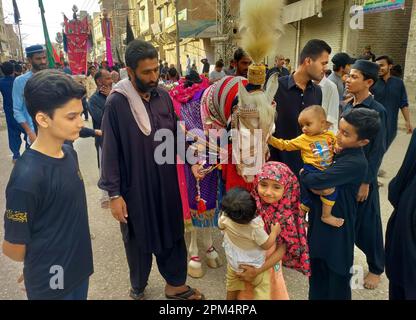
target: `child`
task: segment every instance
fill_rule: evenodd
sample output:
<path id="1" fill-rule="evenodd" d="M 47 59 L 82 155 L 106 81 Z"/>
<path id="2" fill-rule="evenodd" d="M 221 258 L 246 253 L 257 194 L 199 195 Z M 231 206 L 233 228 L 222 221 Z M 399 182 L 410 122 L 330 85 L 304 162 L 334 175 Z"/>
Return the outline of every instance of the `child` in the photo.
<path id="1" fill-rule="evenodd" d="M 262 219 L 265 225 L 266 230 L 270 230 L 271 226 L 275 224 L 279 224 L 281 229 L 275 248 L 262 267 L 257 269 L 249 266 L 240 266 L 246 271 L 240 276 L 247 282 L 266 271 L 270 274 L 271 289 L 268 295 L 272 300 L 286 300 L 288 297 L 282 273 L 281 263 L 282 261 L 284 266 L 300 272 L 305 275 L 310 276 L 309 252 L 306 235 L 305 217 L 300 210 L 300 190 L 298 180 L 289 167 L 282 163 L 274 162 L 269 162 L 264 165 L 261 171 L 256 177 L 254 181 L 254 187 L 252 191 L 252 195 L 256 201 L 257 209 L 257 213 Z M 251 299 L 252 293 L 249 284 L 246 289 L 239 297 L 239 299 Z"/>
<path id="2" fill-rule="evenodd" d="M 359 203 L 356 225 L 356 246 L 365 253 L 369 270 L 369 272 L 365 278 L 365 288 L 371 290 L 376 289 L 380 282 L 381 275 L 384 271 L 385 259 L 384 255 L 383 230 L 381 216 L 379 188 L 377 176 L 386 150 L 386 130 L 389 126 L 387 122 L 387 112 L 384 106 L 377 102 L 371 94 L 369 89 L 379 80 L 379 67 L 375 62 L 359 60 L 352 66 L 346 85 L 347 91 L 353 95 L 353 100 L 346 105 L 344 109 L 345 112 L 358 108 L 365 108 L 378 112 L 383 130 L 379 131 L 364 148 L 364 152 L 368 162 L 368 169 L 367 174 L 362 177 L 362 183 L 357 195 L 357 199 Z"/>
<path id="3" fill-rule="evenodd" d="M 227 300 L 237 300 L 239 292 L 245 289 L 245 283 L 239 279 L 237 274 L 242 272 L 239 267 L 241 265 L 248 265 L 259 268 L 265 263 L 266 251 L 272 248 L 280 231 L 280 226 L 276 224 L 272 226 L 270 236 L 266 232 L 261 217 L 256 217 L 256 204 L 250 193 L 241 188 L 236 188 L 229 191 L 223 200 L 222 206 L 223 214 L 219 220 L 219 228 L 224 232 L 224 246 L 226 253 L 228 263 L 227 278 Z M 270 283 L 268 280 L 268 274 L 265 272 L 257 277 L 252 283 L 254 287 L 254 296 L 255 300 L 267 300 L 267 295 L 270 290 Z"/>
<path id="4" fill-rule="evenodd" d="M 287 141 L 273 137 L 270 138 L 269 142 L 273 147 L 282 151 L 301 151 L 302 158 L 304 162 L 304 170 L 313 172 L 326 170 L 332 164 L 335 152 L 336 138 L 333 132 L 328 131 L 331 124 L 327 122 L 327 117 L 324 109 L 320 106 L 314 105 L 303 110 L 299 117 L 299 123 L 304 134 L 293 140 Z M 322 221 L 325 223 L 334 227 L 342 227 L 344 220 L 332 216 L 332 209 L 335 204 L 336 194 L 336 189 L 332 188 L 327 190 L 322 191 L 323 195 L 321 198 L 322 202 Z M 310 203 L 306 192 L 302 192 L 302 200 L 301 208 L 306 214 L 309 210 Z"/>
<path id="5" fill-rule="evenodd" d="M 85 94 L 85 89 L 68 76 L 58 71 L 46 70 L 35 74 L 26 84 L 25 95 L 29 113 L 36 123 L 38 130 L 38 135 L 36 140 L 17 162 L 11 175 L 6 191 L 5 238 L 3 249 L 4 254 L 14 261 L 24 262 L 24 279 L 28 300 L 86 300 L 88 295 L 89 278 L 93 273 L 93 264 L 91 240 L 89 227 L 85 189 L 82 176 L 80 172 L 76 153 L 70 146 L 64 145 L 64 140 L 73 141 L 77 139 L 83 126 L 83 121 L 81 116 L 83 112 L 82 99 Z"/>
<path id="6" fill-rule="evenodd" d="M 336 187 L 340 191 L 333 212 L 337 216 L 344 219 L 344 227 L 335 232 L 320 220 L 322 208 L 320 198 L 310 193 L 312 206 L 309 215 L 310 226 L 308 232 L 308 241 L 310 250 L 312 275 L 310 279 L 310 289 L 309 296 L 311 300 L 351 300 L 351 267 L 353 266 L 354 254 L 355 227 L 358 211 L 357 193 L 361 184 L 362 178 L 366 174 L 368 165 L 363 149 L 370 141 L 376 137 L 380 127 L 380 119 L 377 112 L 364 108 L 359 108 L 343 115 L 341 120 L 337 137 L 337 142 L 342 151 L 337 155 L 333 165 L 326 170 L 317 172 L 302 171 L 300 178 L 307 189 L 321 190 L 331 187 Z"/>

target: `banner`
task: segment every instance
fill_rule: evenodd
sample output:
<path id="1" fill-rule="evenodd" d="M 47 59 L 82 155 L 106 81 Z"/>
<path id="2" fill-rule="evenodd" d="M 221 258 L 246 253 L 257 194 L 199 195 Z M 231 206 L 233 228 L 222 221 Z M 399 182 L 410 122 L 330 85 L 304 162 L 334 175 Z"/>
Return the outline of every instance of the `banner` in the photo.
<path id="1" fill-rule="evenodd" d="M 44 1 L 40 0 L 38 2 L 41 12 L 41 16 L 44 34 L 46 50 L 47 54 L 48 66 L 50 68 L 54 68 L 55 66 L 54 49 L 50 40 L 49 34 L 45 17 L 45 11 L 44 7 L 43 2 Z"/>
<path id="2" fill-rule="evenodd" d="M 88 18 L 86 17 L 82 20 L 75 19 L 70 21 L 65 16 L 64 19 L 66 44 L 68 57 L 70 68 L 74 75 L 78 75 L 87 74 L 87 57 L 88 51 L 89 27 Z"/>
<path id="3" fill-rule="evenodd" d="M 367 13 L 374 13 L 390 11 L 400 9 L 404 9 L 405 7 L 405 0 L 366 0 L 364 4 L 364 12 Z"/>

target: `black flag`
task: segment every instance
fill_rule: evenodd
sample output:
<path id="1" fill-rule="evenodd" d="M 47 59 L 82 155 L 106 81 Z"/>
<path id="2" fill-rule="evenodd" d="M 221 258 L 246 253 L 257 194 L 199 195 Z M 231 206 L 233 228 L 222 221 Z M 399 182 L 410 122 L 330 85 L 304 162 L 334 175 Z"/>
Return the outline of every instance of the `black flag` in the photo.
<path id="1" fill-rule="evenodd" d="M 126 36 L 126 45 L 127 45 L 134 40 L 134 34 L 128 18 L 127 16 L 127 22 L 126 27 L 127 25 Z"/>
<path id="2" fill-rule="evenodd" d="M 19 24 L 21 20 L 21 18 L 19 10 L 17 5 L 16 0 L 13 0 L 14 16 L 15 24 Z"/>

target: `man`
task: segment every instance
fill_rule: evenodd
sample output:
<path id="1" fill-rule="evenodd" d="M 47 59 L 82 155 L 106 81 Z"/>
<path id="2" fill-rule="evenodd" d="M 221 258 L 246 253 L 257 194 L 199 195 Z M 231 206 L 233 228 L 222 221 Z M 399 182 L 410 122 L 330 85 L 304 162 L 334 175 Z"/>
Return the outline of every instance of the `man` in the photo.
<path id="1" fill-rule="evenodd" d="M 20 149 L 22 142 L 21 135 L 23 131 L 22 127 L 17 123 L 13 115 L 13 100 L 12 98 L 13 84 L 15 80 L 14 73 L 14 65 L 9 62 L 4 62 L 1 68 L 4 74 L 4 77 L 0 79 L 0 91 L 2 95 L 3 99 L 3 108 L 5 113 L 8 133 L 9 147 L 13 155 L 13 164 L 20 158 Z"/>
<path id="2" fill-rule="evenodd" d="M 186 58 L 186 75 L 189 75 L 191 71 L 191 67 L 192 65 L 190 56 L 187 53 Z"/>
<path id="3" fill-rule="evenodd" d="M 351 65 L 356 61 L 350 57 L 347 53 L 338 53 L 332 58 L 333 68 L 333 73 L 327 78 L 331 81 L 337 86 L 339 97 L 340 102 L 344 101 L 345 95 L 345 86 L 343 78 L 347 75 L 349 75 L 351 69 Z"/>
<path id="4" fill-rule="evenodd" d="M 234 76 L 235 74 L 235 72 L 234 59 L 231 59 L 230 62 L 229 67 L 224 70 L 225 74 L 228 76 Z"/>
<path id="5" fill-rule="evenodd" d="M 215 66 L 215 70 L 214 70 L 210 73 L 209 80 L 211 84 L 212 84 L 222 79 L 226 76 L 225 72 L 223 70 L 224 65 L 222 61 L 217 61 Z"/>
<path id="6" fill-rule="evenodd" d="M 375 62 L 376 58 L 376 56 L 375 54 L 371 52 L 371 46 L 369 45 L 368 44 L 365 48 L 364 52 L 360 59 L 369 61 L 374 62 Z"/>
<path id="7" fill-rule="evenodd" d="M 239 48 L 235 51 L 234 56 L 234 61 L 236 70 L 235 75 L 236 76 L 240 76 L 242 77 L 247 78 L 248 74 L 249 67 L 252 63 L 251 59 L 248 55 L 242 48 Z"/>
<path id="8" fill-rule="evenodd" d="M 400 79 L 391 75 L 391 69 L 394 64 L 392 59 L 387 56 L 381 56 L 376 59 L 376 63 L 380 66 L 379 78 L 375 85 L 371 89 L 372 92 L 376 101 L 380 102 L 386 109 L 387 113 L 387 125 L 386 132 L 387 140 L 386 145 L 387 151 L 397 135 L 398 125 L 398 116 L 400 109 L 405 120 L 406 130 L 409 135 L 414 131 L 411 123 L 408 99 L 406 89 L 403 80 Z"/>
<path id="9" fill-rule="evenodd" d="M 90 99 L 93 94 L 97 91 L 97 88 L 95 80 L 95 75 L 97 74 L 97 70 L 95 66 L 94 67 L 93 65 L 88 68 L 88 74 L 86 82 L 87 98 Z"/>
<path id="10" fill-rule="evenodd" d="M 69 64 L 68 62 L 64 62 L 64 65 L 63 72 L 69 75 L 72 75 L 73 74 L 71 68 L 70 70 Z"/>
<path id="11" fill-rule="evenodd" d="M 207 76 L 209 75 L 210 69 L 210 64 L 207 58 L 203 59 L 201 61 L 202 65 L 203 63 L 203 67 L 202 74 L 203 74 Z"/>
<path id="12" fill-rule="evenodd" d="M 394 209 L 394 211 L 389 221 L 386 233 L 386 273 L 389 280 L 389 294 L 390 300 L 416 300 L 416 268 L 414 267 L 416 263 L 416 239 L 414 235 L 415 230 L 416 212 L 416 197 L 413 195 L 416 188 L 416 168 L 415 164 L 416 152 L 416 132 L 414 132 L 403 164 L 399 172 L 389 187 L 389 199 Z"/>
<path id="13" fill-rule="evenodd" d="M 170 63 L 166 62 L 164 64 L 164 68 L 163 66 L 161 74 L 163 74 L 167 76 L 169 69 L 169 64 Z"/>
<path id="14" fill-rule="evenodd" d="M 322 106 L 326 113 L 328 122 L 329 122 L 333 125 L 329 128 L 335 133 L 339 132 L 338 131 L 338 126 L 340 115 L 340 102 L 338 94 L 337 86 L 325 76 L 320 82 L 314 82 L 319 84 L 322 90 Z"/>
<path id="15" fill-rule="evenodd" d="M 96 85 L 96 91 L 89 100 L 88 105 L 88 110 L 91 115 L 92 119 L 93 125 L 94 130 L 101 130 L 102 124 L 102 120 L 104 113 L 106 101 L 111 91 L 113 86 L 113 82 L 111 74 L 108 70 L 103 69 L 96 73 L 94 77 Z M 98 167 L 101 171 L 102 151 L 102 137 L 98 136 L 95 139 L 95 146 L 97 151 Z M 108 210 L 109 204 L 108 196 L 103 190 L 103 193 L 100 201 L 101 203 L 101 207 Z"/>
<path id="16" fill-rule="evenodd" d="M 111 210 L 115 219 L 120 222 L 130 273 L 131 288 L 130 297 L 136 300 L 143 300 L 152 264 L 152 253 L 156 256 L 159 270 L 166 281 L 165 294 L 168 299 L 191 300 L 201 300 L 205 298 L 200 292 L 185 285 L 187 274 L 187 251 L 184 236 L 184 225 L 177 173 L 176 164 L 156 164 L 155 155 L 162 143 L 154 137 L 159 130 L 168 130 L 176 136 L 177 123 L 174 108 L 169 95 L 165 90 L 158 88 L 159 76 L 158 53 L 152 44 L 139 40 L 131 41 L 127 48 L 125 57 L 130 79 L 123 80 L 115 88 L 106 103 L 102 127 L 104 133 L 103 142 L 102 176 L 99 184 L 100 188 L 108 192 L 111 202 Z M 198 178 L 199 165 L 191 167 Z M 171 141 L 173 149 L 176 144 L 175 138 Z M 173 163 L 177 156 L 173 156 Z"/>
<path id="17" fill-rule="evenodd" d="M 21 76 L 23 73 L 23 69 L 21 64 L 15 64 L 14 67 L 14 76 L 17 77 Z"/>
<path id="18" fill-rule="evenodd" d="M 16 79 L 14 83 L 12 96 L 13 98 L 13 108 L 14 116 L 16 120 L 21 126 L 26 134 L 28 139 L 27 143 L 32 144 L 36 139 L 36 132 L 34 124 L 32 119 L 28 112 L 24 97 L 24 92 L 25 86 L 27 82 L 33 75 L 42 70 L 47 69 L 47 59 L 45 50 L 43 46 L 39 45 L 37 45 L 26 48 L 26 52 L 27 58 L 32 67 L 31 71 L 28 72 L 21 76 Z"/>
<path id="19" fill-rule="evenodd" d="M 372 290 L 376 289 L 379 284 L 381 275 L 384 271 L 384 254 L 383 235 L 380 208 L 379 188 L 378 184 L 377 177 L 386 149 L 386 134 L 385 130 L 380 130 L 376 137 L 363 149 L 368 162 L 368 173 L 362 179 L 362 183 L 357 196 L 357 200 L 359 203 L 356 222 L 356 245 L 365 253 L 370 271 L 364 280 L 364 285 L 366 289 Z M 378 112 L 381 120 L 382 128 L 387 126 L 386 121 L 387 115 L 384 106 L 377 102 L 370 93 L 370 89 L 376 82 L 378 78 L 379 66 L 375 63 L 365 60 L 359 60 L 351 67 L 351 71 L 346 83 L 347 91 L 353 95 L 353 100 L 345 106 L 345 111 L 358 108 L 367 108 Z"/>
<path id="20" fill-rule="evenodd" d="M 275 137 L 287 140 L 291 140 L 301 135 L 301 129 L 298 122 L 299 116 L 302 110 L 312 105 L 322 105 L 322 91 L 319 85 L 314 84 L 313 80 L 318 81 L 322 80 L 327 66 L 329 62 L 329 56 L 332 50 L 330 46 L 322 40 L 314 39 L 307 43 L 301 54 L 300 65 L 294 74 L 279 79 L 279 88 L 275 98 L 277 105 L 278 116 L 276 122 L 276 130 Z M 277 150 L 271 150 L 271 160 L 286 163 L 297 176 L 303 166 L 300 152 L 284 152 Z"/>
<path id="21" fill-rule="evenodd" d="M 279 77 L 289 76 L 290 74 L 289 70 L 288 69 L 284 67 L 285 63 L 285 59 L 284 56 L 280 55 L 277 55 L 275 58 L 275 65 L 272 69 L 271 68 L 267 74 L 267 78 L 266 81 L 268 81 L 268 80 L 272 74 L 277 73 L 278 73 Z"/>
<path id="22" fill-rule="evenodd" d="M 290 75 L 292 72 L 291 60 L 288 58 L 286 58 L 285 61 L 285 65 L 284 65 L 285 67 L 289 72 Z"/>

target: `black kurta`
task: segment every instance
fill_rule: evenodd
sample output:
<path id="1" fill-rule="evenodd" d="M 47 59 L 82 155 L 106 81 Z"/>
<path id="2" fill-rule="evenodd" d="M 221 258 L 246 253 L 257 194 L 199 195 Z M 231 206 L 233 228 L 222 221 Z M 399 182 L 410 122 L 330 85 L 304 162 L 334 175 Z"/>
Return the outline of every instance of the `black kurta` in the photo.
<path id="1" fill-rule="evenodd" d="M 387 114 L 384 106 L 379 103 L 370 96 L 359 105 L 353 106 L 351 103 L 346 105 L 345 112 L 354 108 L 368 108 L 376 111 L 380 114 L 382 128 L 375 138 L 363 149 L 368 162 L 368 171 L 367 175 L 363 177 L 361 182 L 370 185 L 370 190 L 368 198 L 365 202 L 359 204 L 356 225 L 356 245 L 365 253 L 369 267 L 371 273 L 379 275 L 384 272 L 384 255 L 383 234 L 381 216 L 378 180 L 377 176 L 386 150 L 386 140 Z"/>
<path id="2" fill-rule="evenodd" d="M 314 195 L 310 191 L 310 196 L 312 203 L 309 219 L 310 226 L 308 232 L 308 241 L 310 249 L 310 255 L 311 259 L 323 259 L 331 270 L 341 276 L 348 276 L 353 265 L 354 251 L 354 240 L 356 215 L 358 208 L 356 197 L 363 178 L 367 171 L 367 161 L 363 151 L 360 147 L 359 149 L 348 149 L 337 155 L 332 166 L 326 170 L 321 172 L 303 172 L 300 178 L 303 184 L 309 189 L 323 190 L 336 187 L 338 190 L 337 200 L 332 212 L 334 216 L 345 220 L 344 226 L 340 228 L 336 228 L 324 223 L 321 221 L 322 211 L 322 202 L 319 196 Z"/>
<path id="3" fill-rule="evenodd" d="M 389 199 L 394 208 L 394 211 L 389 221 L 386 236 L 386 273 L 390 281 L 396 285 L 406 288 L 416 288 L 416 199 L 415 195 L 416 185 L 416 131 L 414 131 L 411 143 L 403 164 L 397 176 L 391 183 L 389 187 Z"/>
<path id="4" fill-rule="evenodd" d="M 299 125 L 298 119 L 301 112 L 306 108 L 313 105 L 322 105 L 322 91 L 319 85 L 315 85 L 311 80 L 304 91 L 296 85 L 293 75 L 291 75 L 279 78 L 279 88 L 276 94 L 275 99 L 277 106 L 277 110 L 276 131 L 274 135 L 277 138 L 281 138 L 285 140 L 291 140 L 301 135 L 302 131 Z M 271 147 L 271 161 L 275 161 L 282 162 L 289 166 L 292 171 L 298 176 L 303 164 L 300 151 L 290 152 L 281 151 Z"/>
<path id="5" fill-rule="evenodd" d="M 144 135 L 136 123 L 127 100 L 124 96 L 118 93 L 113 93 L 107 100 L 102 126 L 103 132 L 103 148 L 102 175 L 99 185 L 101 189 L 108 191 L 110 196 L 121 195 L 126 202 L 129 215 L 127 226 L 122 224 L 122 229 L 124 241 L 128 241 L 133 235 L 143 252 L 154 253 L 159 253 L 166 249 L 170 249 L 179 240 L 184 237 L 184 228 L 181 199 L 179 188 L 176 165 L 172 164 L 158 165 L 154 158 L 155 149 L 162 143 L 154 141 L 156 131 L 163 129 L 170 129 L 175 136 L 175 145 L 177 124 L 173 105 L 168 93 L 159 87 L 151 96 L 150 102 L 143 100 L 150 118 L 152 129 L 150 136 Z M 177 159 L 174 154 L 173 160 Z"/>

